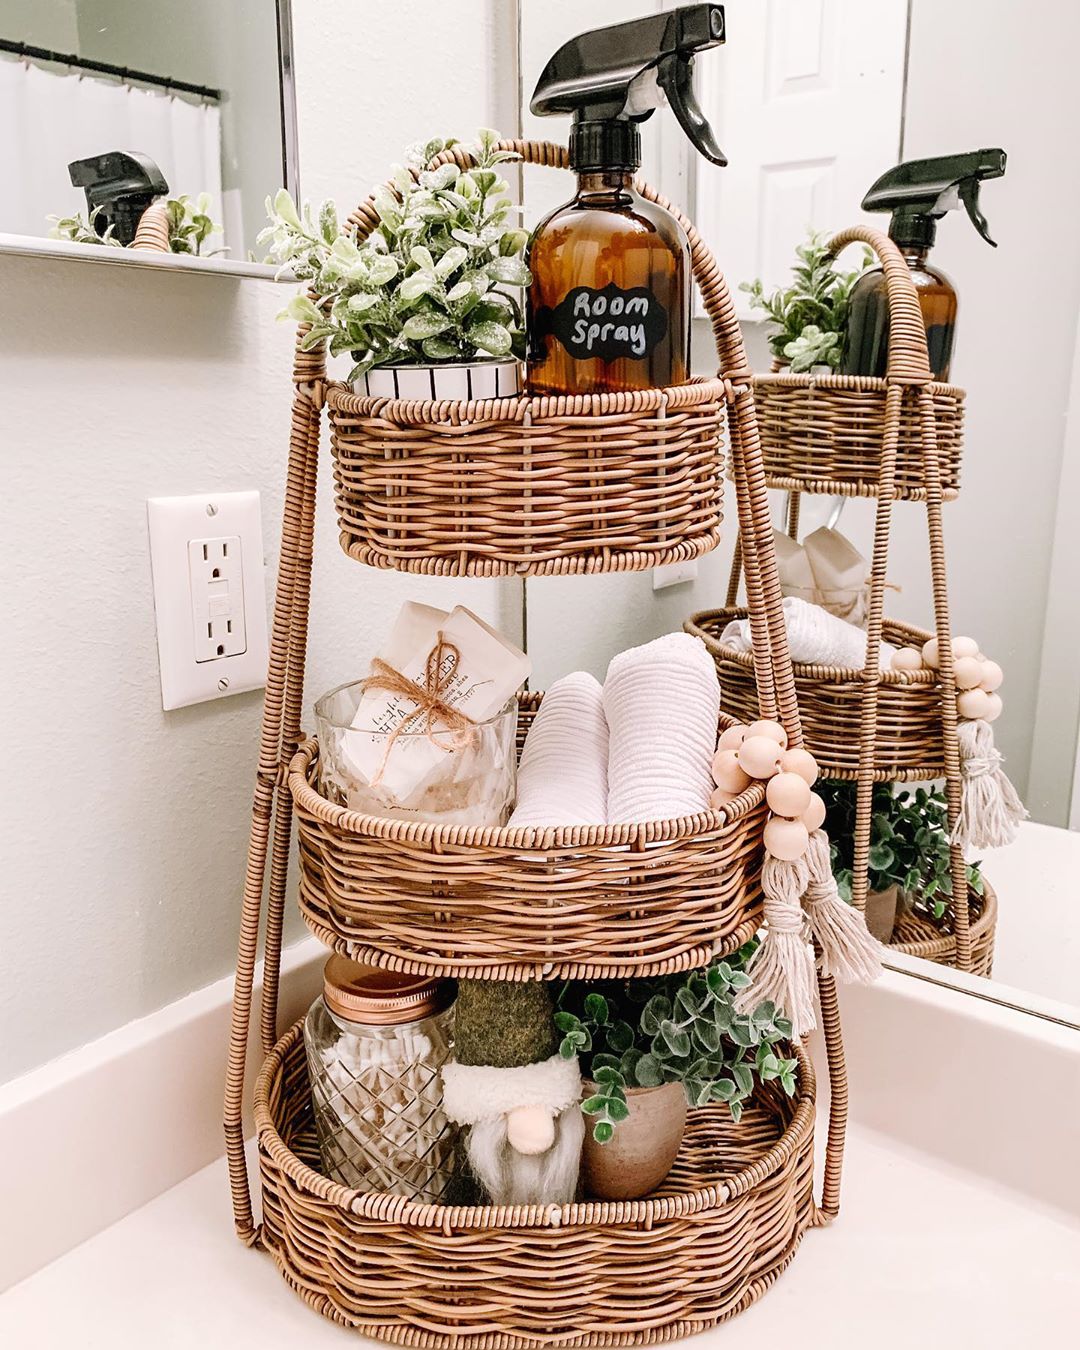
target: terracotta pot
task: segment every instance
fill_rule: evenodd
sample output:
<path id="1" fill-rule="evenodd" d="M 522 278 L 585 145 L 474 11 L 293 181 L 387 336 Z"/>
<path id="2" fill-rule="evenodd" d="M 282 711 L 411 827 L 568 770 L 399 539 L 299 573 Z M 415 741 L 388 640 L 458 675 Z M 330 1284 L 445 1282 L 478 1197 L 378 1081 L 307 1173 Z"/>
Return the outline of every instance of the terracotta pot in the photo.
<path id="1" fill-rule="evenodd" d="M 867 894 L 865 916 L 867 926 L 872 935 L 880 942 L 887 945 L 891 940 L 895 926 L 898 912 L 902 908 L 900 887 L 897 883 L 885 890 L 877 892 L 872 891 Z"/>
<path id="2" fill-rule="evenodd" d="M 628 1118 L 616 1125 L 614 1136 L 607 1144 L 598 1144 L 593 1138 L 589 1116 L 582 1158 L 582 1177 L 586 1195 L 603 1200 L 625 1200 L 641 1198 L 656 1189 L 670 1172 L 680 1148 L 686 1121 L 687 1103 L 681 1083 L 671 1083 L 655 1088 L 627 1088 Z M 596 1092 L 595 1084 L 586 1082 L 585 1097 Z"/>

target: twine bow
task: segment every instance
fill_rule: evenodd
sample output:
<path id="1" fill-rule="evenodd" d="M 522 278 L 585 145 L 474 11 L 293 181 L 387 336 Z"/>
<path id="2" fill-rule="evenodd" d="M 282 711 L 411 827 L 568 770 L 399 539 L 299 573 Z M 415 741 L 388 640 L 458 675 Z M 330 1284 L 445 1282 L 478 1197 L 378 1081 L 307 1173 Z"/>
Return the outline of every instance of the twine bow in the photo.
<path id="1" fill-rule="evenodd" d="M 405 714 L 388 736 L 378 769 L 371 781 L 371 787 L 377 787 L 381 781 L 389 756 L 398 737 L 420 722 L 429 741 L 439 749 L 451 753 L 473 742 L 478 730 L 475 722 L 459 709 L 446 702 L 445 695 L 451 686 L 460 661 L 460 650 L 439 631 L 434 645 L 426 658 L 424 682 L 419 685 L 379 658 L 373 658 L 371 675 L 360 683 L 364 693 L 378 688 L 418 703 L 413 710 Z M 439 736 L 449 736 L 448 741 L 440 740 Z"/>

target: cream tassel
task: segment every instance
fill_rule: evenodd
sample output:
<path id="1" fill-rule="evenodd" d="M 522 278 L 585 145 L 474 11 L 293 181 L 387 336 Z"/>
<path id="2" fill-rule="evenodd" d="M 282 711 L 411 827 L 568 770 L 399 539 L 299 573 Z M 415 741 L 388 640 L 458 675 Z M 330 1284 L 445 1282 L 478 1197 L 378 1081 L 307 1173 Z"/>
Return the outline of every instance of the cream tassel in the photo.
<path id="1" fill-rule="evenodd" d="M 1014 842 L 1019 824 L 1028 814 L 1013 786 L 1001 767 L 1003 757 L 995 746 L 992 728 L 985 720 L 977 719 L 958 723 L 957 733 L 961 764 L 962 790 L 961 807 L 951 841 L 962 848 L 996 848 Z"/>
<path id="2" fill-rule="evenodd" d="M 857 908 L 841 900 L 831 867 L 828 835 L 820 827 L 811 833 L 805 859 L 810 873 L 804 900 L 806 914 L 819 950 L 819 966 L 823 974 L 834 977 L 841 983 L 872 983 L 880 974 L 884 949 L 867 929 L 864 917 Z"/>
<path id="3" fill-rule="evenodd" d="M 800 1038 L 812 1031 L 816 1024 L 814 1005 L 815 972 L 813 951 L 806 938 L 806 919 L 800 902 L 810 877 L 805 858 L 783 862 L 767 854 L 762 868 L 765 932 L 747 967 L 751 982 L 735 998 L 735 1011 L 750 1015 L 762 1002 L 771 1001 L 791 1020 L 793 1038 Z"/>

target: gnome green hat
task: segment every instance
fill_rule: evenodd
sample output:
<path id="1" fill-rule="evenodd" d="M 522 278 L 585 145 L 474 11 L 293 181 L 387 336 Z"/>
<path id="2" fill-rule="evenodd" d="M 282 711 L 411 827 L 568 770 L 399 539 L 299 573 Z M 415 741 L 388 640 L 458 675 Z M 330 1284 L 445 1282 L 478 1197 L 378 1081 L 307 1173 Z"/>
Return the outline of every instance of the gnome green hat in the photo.
<path id="1" fill-rule="evenodd" d="M 549 986 L 542 982 L 493 982 L 461 980 L 455 1010 L 455 1062 L 443 1066 L 444 1104 L 448 1116 L 467 1128 L 467 1151 L 472 1168 L 495 1204 L 562 1204 L 574 1199 L 584 1128 L 580 1107 L 581 1079 L 577 1059 L 560 1056 Z"/>

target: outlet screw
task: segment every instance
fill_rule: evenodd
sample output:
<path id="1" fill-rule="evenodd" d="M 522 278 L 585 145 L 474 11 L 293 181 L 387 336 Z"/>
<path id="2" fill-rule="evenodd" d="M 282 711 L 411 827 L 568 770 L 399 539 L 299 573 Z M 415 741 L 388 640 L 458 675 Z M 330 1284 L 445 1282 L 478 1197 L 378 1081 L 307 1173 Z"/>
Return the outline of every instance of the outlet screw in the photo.
<path id="1" fill-rule="evenodd" d="M 228 689 L 229 685 L 229 678 L 223 677 L 218 681 L 217 686 L 220 691 L 224 691 Z"/>
<path id="2" fill-rule="evenodd" d="M 213 502 L 206 505 L 206 512 L 208 516 L 213 517 L 218 513 L 218 508 Z"/>

